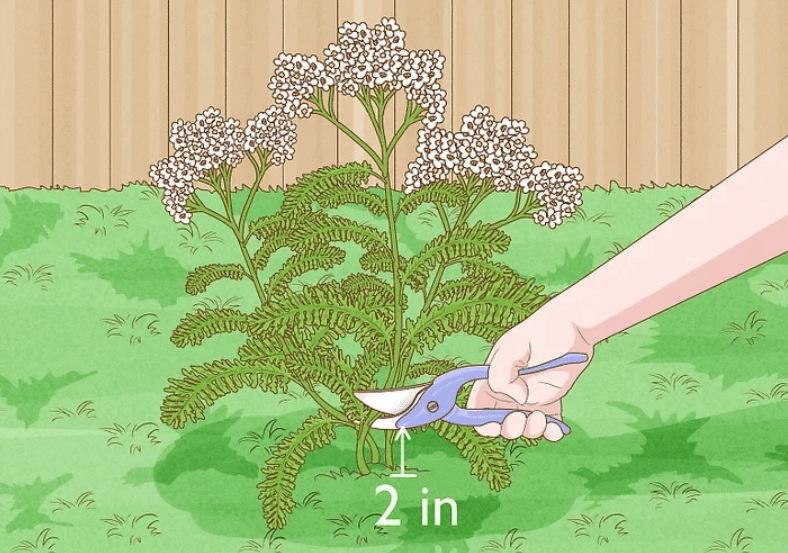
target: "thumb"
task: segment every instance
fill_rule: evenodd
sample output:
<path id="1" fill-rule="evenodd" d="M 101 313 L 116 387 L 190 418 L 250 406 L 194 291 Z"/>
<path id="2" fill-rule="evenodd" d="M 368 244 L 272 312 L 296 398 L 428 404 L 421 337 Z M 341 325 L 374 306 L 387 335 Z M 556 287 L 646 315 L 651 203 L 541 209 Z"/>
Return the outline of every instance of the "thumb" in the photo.
<path id="1" fill-rule="evenodd" d="M 521 405 L 526 403 L 528 392 L 527 386 L 518 373 L 519 367 L 526 366 L 531 351 L 518 348 L 518 352 L 508 351 L 506 347 L 498 347 L 493 350 L 488 358 L 487 363 L 489 365 L 488 382 L 491 390 L 508 396 Z"/>

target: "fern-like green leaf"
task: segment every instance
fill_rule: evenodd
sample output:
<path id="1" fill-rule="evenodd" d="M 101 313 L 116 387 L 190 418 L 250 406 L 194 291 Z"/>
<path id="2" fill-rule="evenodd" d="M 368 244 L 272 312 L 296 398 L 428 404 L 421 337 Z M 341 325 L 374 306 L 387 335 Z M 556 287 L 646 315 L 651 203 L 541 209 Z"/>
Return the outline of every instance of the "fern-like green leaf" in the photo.
<path id="1" fill-rule="evenodd" d="M 492 490 L 496 492 L 511 485 L 511 469 L 506 459 L 504 446 L 497 440 L 479 435 L 473 428 L 450 424 L 439 420 L 431 425 L 438 435 L 455 445 L 459 451 L 470 463 L 470 473 L 482 481 L 486 480 Z"/>
<path id="2" fill-rule="evenodd" d="M 378 215 L 384 211 L 385 205 L 380 197 L 375 196 L 361 187 L 367 183 L 373 169 L 367 161 L 361 163 L 353 162 L 340 166 L 327 166 L 301 176 L 296 179 L 296 184 L 287 187 L 281 209 L 283 213 L 296 214 L 312 211 L 312 204 L 316 202 L 323 207 L 337 207 L 342 204 L 349 203 L 364 205 L 372 212 Z"/>
<path id="3" fill-rule="evenodd" d="M 256 486 L 260 489 L 259 498 L 263 504 L 263 511 L 267 526 L 271 529 L 280 529 L 285 526 L 287 515 L 293 511 L 296 505 L 293 496 L 297 477 L 303 466 L 308 453 L 327 445 L 336 437 L 335 426 L 337 422 L 327 413 L 322 411 L 316 416 L 309 417 L 300 428 L 289 434 L 280 441 L 272 455 L 261 470 L 265 479 Z"/>
<path id="4" fill-rule="evenodd" d="M 336 241 L 343 242 L 354 242 L 369 250 L 380 250 L 388 247 L 388 241 L 385 235 L 373 227 L 339 216 L 330 216 L 322 212 L 317 212 L 305 217 L 301 224 L 292 231 L 292 244 L 299 249 L 306 249 L 313 248 L 316 243 L 324 243 Z"/>
<path id="5" fill-rule="evenodd" d="M 375 375 L 384 367 L 388 365 L 393 348 L 391 339 L 387 342 L 379 342 L 368 344 L 363 353 L 357 357 L 353 366 L 353 371 L 356 376 L 356 390 L 373 388 Z"/>
<path id="6" fill-rule="evenodd" d="M 297 380 L 317 383 L 325 387 L 338 396 L 342 407 L 342 412 L 351 420 L 357 420 L 361 418 L 362 411 L 366 410 L 356 398 L 353 393 L 357 388 L 357 376 L 352 370 L 352 361 L 338 348 L 302 348 L 298 351 L 292 353 L 286 357 L 285 362 L 289 371 Z"/>
<path id="7" fill-rule="evenodd" d="M 374 274 L 381 273 L 393 273 L 392 255 L 388 249 L 373 249 L 368 251 L 359 258 L 359 263 L 361 268 Z M 399 257 L 399 265 L 402 269 L 407 266 L 407 261 L 401 254 Z"/>
<path id="8" fill-rule="evenodd" d="M 273 238 L 280 235 L 285 235 L 294 228 L 298 226 L 301 220 L 301 215 L 290 212 L 283 211 L 281 210 L 274 214 L 262 217 L 249 223 L 249 230 L 251 234 L 261 240 Z"/>
<path id="9" fill-rule="evenodd" d="M 525 280 L 516 275 L 508 279 L 495 280 L 470 277 L 446 282 L 439 289 L 437 296 L 438 302 L 423 310 L 418 319 L 407 321 L 405 329 L 406 341 L 419 352 L 423 352 L 425 346 L 432 349 L 448 335 L 461 331 L 481 337 L 492 343 L 508 329 L 525 319 L 538 309 L 549 298 L 541 293 L 542 287 L 533 286 L 533 280 Z"/>
<path id="10" fill-rule="evenodd" d="M 195 313 L 189 313 L 178 323 L 171 336 L 171 341 L 178 347 L 184 347 L 188 345 L 199 345 L 205 339 L 219 333 L 227 333 L 235 331 L 245 332 L 247 328 L 247 315 L 238 310 L 232 309 L 211 309 L 207 310 L 199 310 Z"/>
<path id="11" fill-rule="evenodd" d="M 210 265 L 199 266 L 189 273 L 187 277 L 185 289 L 188 294 L 192 295 L 196 295 L 205 291 L 209 285 L 223 278 L 228 278 L 234 280 L 242 280 L 246 274 L 245 268 L 238 264 L 208 264 Z"/>
<path id="12" fill-rule="evenodd" d="M 464 225 L 456 229 L 450 234 L 442 234 L 424 246 L 423 250 L 416 256 L 409 260 L 403 272 L 403 281 L 417 291 L 422 290 L 425 286 L 431 270 L 441 263 L 455 262 L 467 258 L 488 258 L 494 253 L 502 253 L 508 248 L 510 241 L 508 235 L 489 224 L 480 222 L 471 227 Z"/>
<path id="13" fill-rule="evenodd" d="M 387 305 L 393 312 L 394 295 L 393 286 L 383 281 L 378 277 L 361 273 L 357 273 L 349 276 L 341 281 L 340 286 L 343 292 L 349 297 L 355 297 L 368 296 L 375 299 L 377 307 L 375 309 L 381 309 L 386 310 Z"/>
<path id="14" fill-rule="evenodd" d="M 305 341 L 300 337 L 290 333 L 279 334 L 277 333 L 266 333 L 249 337 L 244 345 L 239 348 L 238 355 L 241 360 L 248 363 L 261 362 L 269 360 L 280 361 L 292 354 L 301 351 L 305 346 Z"/>
<path id="15" fill-rule="evenodd" d="M 438 376 L 454 369 L 457 368 L 456 363 L 450 360 L 431 359 L 418 363 L 412 364 L 408 370 L 408 378 L 415 379 L 425 375 Z"/>
<path id="16" fill-rule="evenodd" d="M 272 275 L 266 285 L 267 294 L 279 295 L 289 291 L 289 285 L 296 278 L 312 270 L 322 269 L 327 270 L 342 263 L 345 258 L 345 252 L 340 248 L 327 244 L 318 244 L 312 249 L 297 252 L 285 261 L 281 269 Z"/>
<path id="17" fill-rule="evenodd" d="M 289 237 L 287 233 L 282 233 L 265 239 L 253 255 L 252 259 L 254 267 L 258 271 L 264 270 L 274 252 L 287 246 Z"/>
<path id="18" fill-rule="evenodd" d="M 377 340 L 386 339 L 391 333 L 392 322 L 388 304 L 375 294 L 368 294 L 352 298 L 342 292 L 339 282 L 328 282 L 312 286 L 304 286 L 301 292 L 288 294 L 273 300 L 259 307 L 249 317 L 249 330 L 255 334 L 270 333 L 285 333 L 294 328 L 303 329 L 328 328 L 342 334 L 355 334 L 362 344 Z"/>
<path id="19" fill-rule="evenodd" d="M 264 391 L 286 392 L 289 376 L 284 368 L 280 364 L 259 362 L 247 363 L 237 359 L 231 360 L 224 359 L 182 370 L 183 379 L 168 379 L 170 385 L 163 390 L 167 393 L 161 408 L 161 421 L 175 429 L 183 428 L 187 419 L 195 422 L 204 418 L 204 411 L 222 397 L 238 391 L 243 387 L 258 388 Z"/>
<path id="20" fill-rule="evenodd" d="M 413 213 L 419 205 L 425 203 L 441 204 L 456 207 L 465 205 L 468 200 L 467 195 L 463 189 L 457 184 L 443 181 L 439 181 L 425 185 L 410 194 L 403 195 L 399 200 L 397 207 L 399 211 L 405 214 Z"/>

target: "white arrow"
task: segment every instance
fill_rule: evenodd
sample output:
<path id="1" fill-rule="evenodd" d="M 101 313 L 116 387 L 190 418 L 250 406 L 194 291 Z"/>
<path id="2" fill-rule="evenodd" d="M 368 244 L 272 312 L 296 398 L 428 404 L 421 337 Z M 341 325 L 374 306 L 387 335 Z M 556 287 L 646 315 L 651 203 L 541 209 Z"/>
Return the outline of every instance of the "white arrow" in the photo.
<path id="1" fill-rule="evenodd" d="M 399 440 L 401 445 L 401 456 L 400 471 L 401 472 L 389 475 L 392 477 L 415 477 L 418 475 L 409 473 L 405 473 L 405 440 L 411 440 L 410 436 L 406 428 L 402 427 L 398 431 L 395 439 Z"/>

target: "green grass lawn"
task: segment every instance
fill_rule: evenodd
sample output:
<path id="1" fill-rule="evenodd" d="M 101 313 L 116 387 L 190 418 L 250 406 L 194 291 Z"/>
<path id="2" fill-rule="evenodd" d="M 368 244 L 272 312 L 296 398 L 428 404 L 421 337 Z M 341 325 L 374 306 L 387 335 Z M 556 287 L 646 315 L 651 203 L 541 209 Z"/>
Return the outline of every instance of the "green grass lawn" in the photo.
<path id="1" fill-rule="evenodd" d="M 158 421 L 167 378 L 179 376 L 182 367 L 234 355 L 245 337 L 235 334 L 214 337 L 198 348 L 177 349 L 168 338 L 182 315 L 207 304 L 253 309 L 255 296 L 249 282 L 221 281 L 197 298 L 184 293 L 186 272 L 203 263 L 239 261 L 238 247 L 228 231 L 199 216 L 193 232 L 171 222 L 157 198 L 138 184 L 119 191 L 0 191 L 0 551 L 104 552 L 121 551 L 215 553 L 245 551 L 311 552 L 316 551 L 434 552 L 521 551 L 700 552 L 711 551 L 785 552 L 788 530 L 788 257 L 778 258 L 598 345 L 594 361 L 565 402 L 565 415 L 574 433 L 560 443 L 511 448 L 513 486 L 495 494 L 469 474 L 469 465 L 451 445 L 429 433 L 417 433 L 407 445 L 407 461 L 417 478 L 395 480 L 379 469 L 365 478 L 352 473 L 354 437 L 349 433 L 309 457 L 294 494 L 298 505 L 284 530 L 267 537 L 256 486 L 270 445 L 315 410 L 295 385 L 286 396 L 247 390 L 229 396 L 208 411 L 206 420 L 176 432 Z M 669 187 L 632 193 L 619 189 L 586 191 L 581 215 L 552 232 L 525 220 L 506 228 L 513 242 L 503 261 L 553 291 L 560 291 L 606 261 L 702 192 L 691 187 Z M 440 222 L 424 207 L 402 221 L 403 255 L 411 255 L 437 234 Z M 441 353 L 473 364 L 483 362 L 490 346 L 478 338 L 456 336 L 439 345 Z M 452 527 L 445 507 L 442 526 L 421 526 L 421 498 L 452 498 L 458 506 L 458 526 Z M 390 517 L 402 520 L 400 526 L 374 527 L 390 496 L 374 492 L 381 483 L 395 486 L 400 498 Z M 253 217 L 275 212 L 281 201 L 281 192 L 261 193 Z M 499 197 L 479 209 L 478 219 L 508 213 L 508 198 Z M 358 249 L 346 245 L 347 263 L 330 274 L 334 279 L 358 269 Z M 272 274 L 285 257 L 274 257 L 262 278 Z M 313 271 L 301 280 L 313 284 L 327 275 Z M 346 207 L 347 216 L 363 217 L 360 212 Z"/>

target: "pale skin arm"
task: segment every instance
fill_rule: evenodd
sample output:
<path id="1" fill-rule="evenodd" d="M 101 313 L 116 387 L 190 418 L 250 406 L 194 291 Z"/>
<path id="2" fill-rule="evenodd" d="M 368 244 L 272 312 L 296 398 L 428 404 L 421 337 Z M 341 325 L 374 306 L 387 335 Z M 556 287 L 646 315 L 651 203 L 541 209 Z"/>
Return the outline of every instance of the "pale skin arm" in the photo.
<path id="1" fill-rule="evenodd" d="M 512 439 L 523 435 L 534 438 L 542 436 L 554 442 L 562 436 L 558 427 L 545 421 L 545 414 L 561 417 L 561 401 L 587 364 L 554 369 L 526 377 L 516 376 L 519 368 L 540 364 L 572 351 L 587 353 L 590 359 L 597 343 L 681 302 L 788 251 L 788 136 L 723 181 L 680 212 L 647 234 L 617 256 L 553 299 L 531 317 L 510 330 L 494 345 L 487 362 L 491 365 L 489 381 L 476 382 L 469 401 L 470 408 L 504 407 L 534 411 L 527 419 L 523 413 L 511 414 L 502 425 L 492 423 L 476 429 L 484 435 L 500 435 Z"/>

